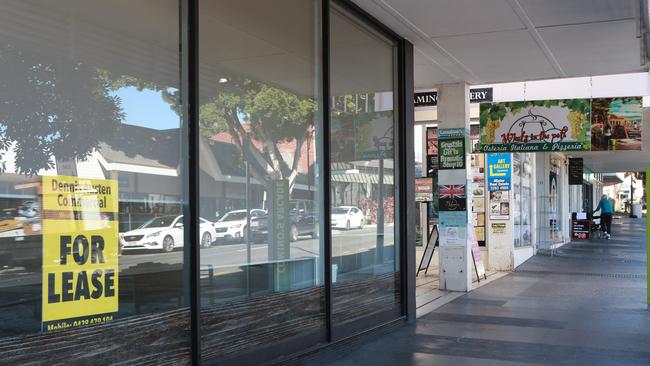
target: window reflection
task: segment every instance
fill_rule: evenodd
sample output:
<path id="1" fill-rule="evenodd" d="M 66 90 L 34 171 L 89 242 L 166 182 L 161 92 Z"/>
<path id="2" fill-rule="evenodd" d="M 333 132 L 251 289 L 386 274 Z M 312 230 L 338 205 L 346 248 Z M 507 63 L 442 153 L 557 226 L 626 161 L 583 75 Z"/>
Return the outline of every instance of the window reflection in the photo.
<path id="1" fill-rule="evenodd" d="M 395 234 L 395 129 L 394 44 L 361 24 L 336 7 L 331 12 L 331 88 L 333 94 L 330 113 L 331 123 L 331 209 L 333 281 L 333 320 L 336 325 L 378 312 L 399 308 L 398 292 L 399 284 L 399 258 Z"/>
<path id="2" fill-rule="evenodd" d="M 74 328 L 57 349 L 56 357 L 72 357 L 65 351 L 82 339 L 89 344 L 111 338 L 111 347 L 98 347 L 77 359 L 80 363 L 93 356 L 93 362 L 126 363 L 147 354 L 151 361 L 185 362 L 189 341 L 186 333 L 188 312 L 184 299 L 182 192 L 184 165 L 181 161 L 180 73 L 178 1 L 156 1 L 157 12 L 153 14 L 145 7 L 122 1 L 108 2 L 38 1 L 0 2 L 0 44 L 0 337 L 11 336 L 17 348 L 41 347 L 49 340 L 51 330 Z M 45 349 L 37 354 L 12 351 L 3 363 L 50 362 L 52 355 Z M 148 332 L 159 332 L 163 326 L 167 332 L 153 344 Z M 120 347 L 137 341 L 140 347 Z M 160 347 L 168 347 L 170 352 L 155 352 Z M 123 350 L 118 354 L 109 350 L 113 346 Z M 119 327 L 131 324 L 128 334 Z M 167 317 L 167 325 L 155 320 Z M 91 326 L 97 323 L 107 324 L 100 328 Z"/>
<path id="3" fill-rule="evenodd" d="M 270 2 L 246 1 L 200 1 L 200 33 L 215 35 L 200 45 L 200 118 L 201 215 L 214 223 L 216 241 L 213 247 L 201 252 L 202 345 L 205 362 L 231 357 L 237 353 L 306 333 L 324 330 L 322 245 L 319 236 L 322 208 L 319 202 L 322 179 L 317 172 L 322 157 L 317 152 L 321 134 L 319 114 L 320 97 L 319 66 L 319 2 L 285 0 Z"/>

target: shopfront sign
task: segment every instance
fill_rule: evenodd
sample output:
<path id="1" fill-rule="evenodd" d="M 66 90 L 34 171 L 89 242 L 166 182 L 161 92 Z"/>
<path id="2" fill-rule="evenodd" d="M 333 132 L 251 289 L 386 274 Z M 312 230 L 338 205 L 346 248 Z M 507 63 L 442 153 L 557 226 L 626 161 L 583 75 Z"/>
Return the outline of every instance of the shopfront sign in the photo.
<path id="1" fill-rule="evenodd" d="M 583 185 L 583 158 L 569 158 L 569 166 L 568 170 L 569 180 L 569 185 Z"/>
<path id="2" fill-rule="evenodd" d="M 112 320 L 118 310 L 119 285 L 118 276 L 118 180 L 85 179 L 71 176 L 45 176 L 42 181 L 43 235 L 42 304 L 42 327 L 44 331 L 50 331 L 106 322 Z"/>
<path id="3" fill-rule="evenodd" d="M 511 153 L 487 153 L 487 166 L 488 170 L 487 174 L 488 178 L 488 191 L 509 191 L 511 188 Z"/>
<path id="4" fill-rule="evenodd" d="M 554 100 L 488 103 L 482 103 L 480 109 L 480 124 L 481 128 L 480 147 L 481 152 L 538 152 L 561 151 L 589 151 L 591 146 L 591 136 L 590 121 L 591 103 L 589 99 L 567 99 L 565 100 Z"/>
<path id="5" fill-rule="evenodd" d="M 465 148 L 466 134 L 465 129 L 459 128 L 449 128 L 447 129 L 439 129 L 438 134 L 438 152 L 439 162 L 438 166 L 439 170 L 452 169 L 465 169 Z"/>
<path id="6" fill-rule="evenodd" d="M 427 92 L 420 92 L 414 94 L 414 103 L 415 107 L 425 107 L 436 106 L 438 97 L 437 91 L 429 91 Z M 478 88 L 474 89 L 469 89 L 469 97 L 470 103 L 474 103 L 489 102 L 493 100 L 493 88 Z"/>

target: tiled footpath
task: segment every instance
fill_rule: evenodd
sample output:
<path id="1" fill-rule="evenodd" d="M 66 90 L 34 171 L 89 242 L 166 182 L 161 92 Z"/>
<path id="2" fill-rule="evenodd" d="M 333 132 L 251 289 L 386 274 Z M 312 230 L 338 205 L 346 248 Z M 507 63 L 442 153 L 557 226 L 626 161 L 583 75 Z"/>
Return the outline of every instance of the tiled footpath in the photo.
<path id="1" fill-rule="evenodd" d="M 613 226 L 613 240 L 597 239 L 569 244 L 557 250 L 556 256 L 535 256 L 513 273 L 477 289 L 420 318 L 416 323 L 353 346 L 322 354 L 305 363 L 309 365 L 606 365 L 650 365 L 650 313 L 647 309 L 645 234 L 644 220 L 621 219 Z"/>

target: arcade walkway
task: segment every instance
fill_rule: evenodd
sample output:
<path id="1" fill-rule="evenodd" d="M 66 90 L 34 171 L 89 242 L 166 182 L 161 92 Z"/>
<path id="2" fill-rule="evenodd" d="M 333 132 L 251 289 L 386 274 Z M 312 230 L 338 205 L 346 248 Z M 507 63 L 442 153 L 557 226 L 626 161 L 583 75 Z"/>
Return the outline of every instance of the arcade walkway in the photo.
<path id="1" fill-rule="evenodd" d="M 557 250 L 556 256 L 535 256 L 513 273 L 477 289 L 418 319 L 417 323 L 320 356 L 307 364 L 316 365 L 455 365 L 650 365 L 650 313 L 647 309 L 646 294 L 645 220 L 620 219 L 613 226 L 613 240 L 595 240 L 571 243 Z"/>

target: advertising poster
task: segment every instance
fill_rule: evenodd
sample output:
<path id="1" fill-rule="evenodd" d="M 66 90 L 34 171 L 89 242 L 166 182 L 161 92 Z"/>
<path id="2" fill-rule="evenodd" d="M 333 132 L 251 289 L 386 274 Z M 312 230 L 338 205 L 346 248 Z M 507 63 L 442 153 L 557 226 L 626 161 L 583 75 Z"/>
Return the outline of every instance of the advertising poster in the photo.
<path id="1" fill-rule="evenodd" d="M 42 181 L 43 189 L 43 255 L 42 278 L 42 331 L 60 330 L 85 325 L 104 323 L 113 319 L 118 310 L 119 283 L 118 278 L 118 180 L 87 179 L 69 176 L 44 176 Z"/>
<path id="2" fill-rule="evenodd" d="M 417 178 L 415 185 L 415 198 L 417 202 L 429 202 L 433 201 L 433 178 Z"/>
<path id="3" fill-rule="evenodd" d="M 437 141 L 438 143 L 437 127 L 427 127 L 426 131 L 427 151 L 427 155 L 433 155 L 437 156 L 438 154 L 438 150 Z"/>
<path id="4" fill-rule="evenodd" d="M 459 128 L 438 129 L 438 150 L 439 164 L 438 168 L 441 170 L 460 169 L 465 169 L 465 146 L 466 134 L 465 129 Z"/>
<path id="5" fill-rule="evenodd" d="M 438 169 L 465 169 L 465 151 L 464 138 L 455 138 L 453 139 L 439 140 L 439 147 L 440 151 Z"/>
<path id="6" fill-rule="evenodd" d="M 507 191 L 511 189 L 511 153 L 487 153 L 487 166 L 488 170 L 487 175 L 487 183 L 489 191 Z"/>
<path id="7" fill-rule="evenodd" d="M 465 245 L 467 236 L 467 212 L 464 211 L 460 212 L 446 212 L 440 211 L 440 246 L 451 245 Z"/>
<path id="8" fill-rule="evenodd" d="M 439 185 L 439 211 L 466 211 L 467 209 L 465 187 L 466 189 L 466 185 Z"/>
<path id="9" fill-rule="evenodd" d="M 592 150 L 596 151 L 613 150 L 641 150 L 642 146 L 642 97 L 622 97 L 618 98 L 593 98 L 592 103 L 591 138 Z"/>
<path id="10" fill-rule="evenodd" d="M 481 152 L 538 152 L 561 151 L 589 151 L 591 147 L 591 103 L 590 99 L 565 99 L 559 100 L 525 101 L 493 103 L 481 103 L 480 108 L 480 126 L 481 130 L 480 147 Z"/>
<path id="11" fill-rule="evenodd" d="M 506 234 L 506 223 L 492 223 L 491 226 L 492 234 L 498 235 L 502 235 Z"/>
<path id="12" fill-rule="evenodd" d="M 509 191 L 490 191 L 490 202 L 489 209 L 490 219 L 495 220 L 508 220 L 510 215 L 510 199 Z"/>
<path id="13" fill-rule="evenodd" d="M 473 197 L 472 200 L 472 212 L 477 213 L 481 213 L 485 212 L 485 198 L 483 197 Z M 476 224 L 480 226 L 480 223 Z"/>

